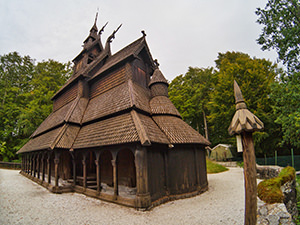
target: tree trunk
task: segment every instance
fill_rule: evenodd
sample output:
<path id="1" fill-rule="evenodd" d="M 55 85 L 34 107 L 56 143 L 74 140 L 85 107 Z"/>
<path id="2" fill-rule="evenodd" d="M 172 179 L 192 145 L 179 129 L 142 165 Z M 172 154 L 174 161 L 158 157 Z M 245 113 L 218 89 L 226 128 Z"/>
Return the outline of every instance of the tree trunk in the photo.
<path id="1" fill-rule="evenodd" d="M 205 112 L 203 109 L 203 115 L 204 127 L 205 133 L 205 137 L 208 141 L 209 136 L 208 138 L 208 132 L 207 121 Z"/>

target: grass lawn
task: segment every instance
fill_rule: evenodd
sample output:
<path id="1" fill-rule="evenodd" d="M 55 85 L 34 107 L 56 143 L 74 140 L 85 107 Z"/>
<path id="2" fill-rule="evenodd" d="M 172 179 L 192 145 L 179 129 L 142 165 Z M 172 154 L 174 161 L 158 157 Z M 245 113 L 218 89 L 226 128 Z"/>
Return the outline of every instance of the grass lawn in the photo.
<path id="1" fill-rule="evenodd" d="M 215 163 L 208 159 L 206 159 L 207 169 L 207 173 L 211 174 L 212 173 L 218 173 L 223 172 L 228 170 L 229 169 L 225 167 L 216 163 Z"/>

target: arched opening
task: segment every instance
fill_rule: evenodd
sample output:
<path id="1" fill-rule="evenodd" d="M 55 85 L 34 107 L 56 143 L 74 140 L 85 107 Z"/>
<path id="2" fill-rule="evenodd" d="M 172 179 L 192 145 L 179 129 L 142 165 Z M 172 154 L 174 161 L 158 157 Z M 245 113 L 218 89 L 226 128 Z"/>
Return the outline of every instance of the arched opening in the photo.
<path id="1" fill-rule="evenodd" d="M 112 159 L 112 154 L 109 152 L 111 151 L 104 151 L 100 156 L 100 166 L 101 184 L 103 189 L 105 192 L 105 186 L 107 185 L 111 187 L 113 187 L 113 174 Z"/>
<path id="2" fill-rule="evenodd" d="M 96 190 L 97 188 L 96 168 L 95 159 L 96 161 L 95 153 L 92 151 L 88 151 L 87 154 L 86 158 L 87 174 L 87 188 Z"/>
<path id="3" fill-rule="evenodd" d="M 118 176 L 119 194 L 123 196 L 134 195 L 135 195 L 136 191 L 136 176 L 135 159 L 134 155 L 131 150 L 125 149 L 119 152 L 117 156 L 117 166 Z"/>

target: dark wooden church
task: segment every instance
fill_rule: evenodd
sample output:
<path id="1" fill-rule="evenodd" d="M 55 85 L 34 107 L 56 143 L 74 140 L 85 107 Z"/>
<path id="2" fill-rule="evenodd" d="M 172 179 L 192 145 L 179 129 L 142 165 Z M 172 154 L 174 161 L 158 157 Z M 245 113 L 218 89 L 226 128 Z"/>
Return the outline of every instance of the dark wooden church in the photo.
<path id="1" fill-rule="evenodd" d="M 115 36 L 116 30 L 108 37 L 104 48 L 101 42 L 101 35 L 105 26 L 98 32 L 96 21 L 84 42 L 83 49 L 73 61 L 74 65 L 74 71 L 72 76 L 66 83 L 53 97 L 53 111 L 31 136 L 29 141 L 17 152 L 22 155 L 22 174 L 35 181 L 55 193 L 74 191 L 104 200 L 137 208 L 148 208 L 162 203 L 166 201 L 193 196 L 205 191 L 208 187 L 206 169 L 205 148 L 210 142 L 183 121 L 179 113 L 168 97 L 168 83 L 158 67 L 158 63 L 152 57 L 144 35 L 115 54 L 111 53 L 110 45 Z"/>

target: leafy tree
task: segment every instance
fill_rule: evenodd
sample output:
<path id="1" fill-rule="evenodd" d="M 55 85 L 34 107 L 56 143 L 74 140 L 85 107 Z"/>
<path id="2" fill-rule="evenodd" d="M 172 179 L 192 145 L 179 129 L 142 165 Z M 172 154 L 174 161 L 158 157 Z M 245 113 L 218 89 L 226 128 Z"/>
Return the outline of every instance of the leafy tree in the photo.
<path id="1" fill-rule="evenodd" d="M 273 107 L 276 118 L 275 122 L 281 125 L 283 134 L 282 140 L 281 141 L 281 145 L 287 145 L 289 148 L 294 147 L 300 149 L 300 102 L 300 73 L 296 73 L 292 76 L 286 76 L 282 75 L 279 82 L 274 83 L 272 87 L 272 92 L 271 96 L 274 100 L 274 104 Z"/>
<path id="2" fill-rule="evenodd" d="M 70 75 L 70 64 L 62 64 L 53 60 L 50 60 L 35 64 L 35 61 L 28 56 L 21 57 L 17 52 L 13 52 L 0 57 L 0 157 L 3 160 L 10 160 L 14 158 L 16 153 L 25 143 L 28 137 L 47 116 L 51 112 L 52 104 L 50 99 L 55 92 L 63 85 Z"/>
<path id="3" fill-rule="evenodd" d="M 17 52 L 13 52 L 6 55 L 0 56 L 0 103 L 1 101 L 0 110 L 0 149 L 2 157 L 5 161 L 13 157 L 17 149 L 14 148 L 20 143 L 18 137 L 20 133 L 17 124 L 21 109 L 26 106 L 26 99 L 24 95 L 26 93 L 30 90 L 30 82 L 32 78 L 34 63 L 32 59 L 28 56 L 21 57 Z"/>
<path id="4" fill-rule="evenodd" d="M 278 82 L 272 86 L 272 97 L 274 101 L 274 107 L 273 107 L 276 118 L 275 122 L 282 127 L 282 137 L 281 144 L 300 149 L 299 138 L 300 104 L 299 86 L 300 66 L 299 62 L 300 56 L 300 2 L 297 0 L 269 0 L 264 9 L 258 8 L 256 13 L 259 17 L 257 21 L 260 24 L 264 25 L 262 32 L 257 42 L 262 45 L 262 50 L 270 49 L 274 49 L 277 51 L 279 58 L 287 67 L 287 74 L 280 77 Z"/>
<path id="5" fill-rule="evenodd" d="M 233 87 L 233 80 L 237 81 L 241 89 L 247 105 L 248 109 L 261 119 L 264 123 L 265 127 L 265 132 L 256 132 L 254 136 L 255 137 L 256 151 L 258 154 L 272 150 L 275 148 L 279 138 L 276 132 L 279 129 L 273 124 L 274 119 L 271 106 L 272 104 L 270 97 L 271 90 L 270 86 L 280 71 L 278 70 L 276 65 L 264 59 L 249 58 L 251 57 L 247 54 L 236 52 L 228 52 L 224 53 L 219 53 L 218 58 L 215 62 L 217 67 L 216 80 L 213 87 L 214 91 L 211 92 L 210 97 L 209 108 L 210 114 L 208 118 L 212 130 L 210 140 L 213 144 L 222 143 L 229 143 L 234 144 L 236 138 L 231 138 L 228 134 L 228 127 L 235 112 L 235 101 Z"/>
<path id="6" fill-rule="evenodd" d="M 39 62 L 35 67 L 31 83 L 32 90 L 26 94 L 27 104 L 21 111 L 19 124 L 18 124 L 21 131 L 24 136 L 29 137 L 34 131 L 52 111 L 52 103 L 51 98 L 67 80 L 70 77 L 71 73 L 70 63 L 66 64 L 63 64 L 53 60 L 49 60 L 47 61 Z"/>
<path id="7" fill-rule="evenodd" d="M 209 94 L 212 90 L 213 74 L 213 68 L 205 68 L 207 69 L 189 67 L 188 72 L 184 75 L 177 76 L 174 80 L 170 83 L 169 90 L 170 99 L 181 114 L 184 120 L 194 128 L 204 134 L 208 139 L 208 134 L 207 117 L 208 113 L 207 105 L 209 101 Z"/>
<path id="8" fill-rule="evenodd" d="M 259 18 L 258 18 L 257 22 L 263 25 L 262 33 L 258 39 L 258 43 L 262 46 L 262 50 L 273 49 L 277 51 L 279 58 L 288 68 L 288 71 L 299 71 L 300 69 L 299 58 L 300 60 L 300 4 L 299 0 L 269 0 L 266 5 L 264 9 L 259 8 L 255 11 Z"/>

